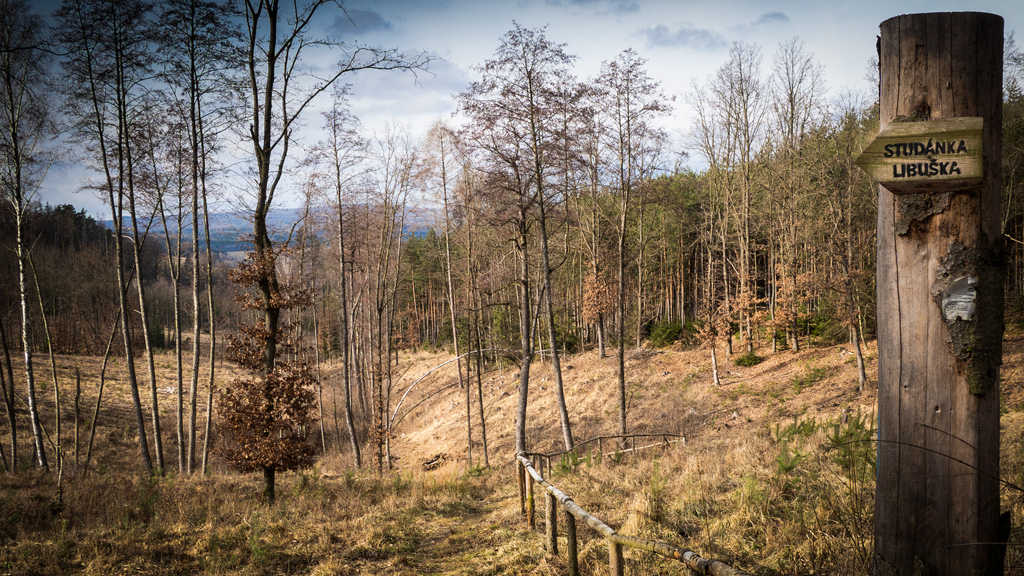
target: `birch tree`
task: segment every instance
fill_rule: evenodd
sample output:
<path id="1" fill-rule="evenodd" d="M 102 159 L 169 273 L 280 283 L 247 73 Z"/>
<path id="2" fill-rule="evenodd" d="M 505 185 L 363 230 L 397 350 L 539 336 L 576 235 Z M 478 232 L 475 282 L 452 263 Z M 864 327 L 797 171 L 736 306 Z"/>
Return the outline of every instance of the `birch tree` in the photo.
<path id="1" fill-rule="evenodd" d="M 87 159 L 102 178 L 95 188 L 107 198 L 114 226 L 116 271 L 121 325 L 129 387 L 133 403 L 143 468 L 150 473 L 154 471 L 135 366 L 131 324 L 132 312 L 128 299 L 129 281 L 127 276 L 124 249 L 124 218 L 135 190 L 134 170 L 139 159 L 133 152 L 132 133 L 144 81 L 151 77 L 148 28 L 151 6 L 139 0 L 66 0 L 56 14 L 58 22 L 57 40 L 68 55 L 63 61 L 66 108 L 74 137 L 85 146 Z M 158 460 L 158 469 L 162 468 L 162 460 Z"/>
<path id="2" fill-rule="evenodd" d="M 27 275 L 31 248 L 27 237 L 26 220 L 31 203 L 38 193 L 49 164 L 44 146 L 45 138 L 53 131 L 49 111 L 51 104 L 46 83 L 48 58 L 42 50 L 44 29 L 42 20 L 23 0 L 0 0 L 0 75 L 3 79 L 0 97 L 0 197 L 9 204 L 14 214 L 22 341 L 28 408 L 37 466 L 49 471 L 36 394 L 28 300 L 29 282 Z M 13 396 L 13 375 L 8 371 L 10 390 L 4 389 L 11 430 L 12 462 L 16 470 L 18 461 Z"/>

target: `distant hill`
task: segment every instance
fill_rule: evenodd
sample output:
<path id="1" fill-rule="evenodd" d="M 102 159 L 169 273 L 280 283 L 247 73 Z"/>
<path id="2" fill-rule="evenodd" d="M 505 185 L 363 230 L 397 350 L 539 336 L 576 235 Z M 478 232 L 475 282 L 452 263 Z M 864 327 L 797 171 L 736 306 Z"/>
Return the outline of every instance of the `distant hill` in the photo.
<path id="1" fill-rule="evenodd" d="M 251 235 L 252 227 L 250 217 L 240 212 L 219 212 L 210 214 L 211 250 L 227 260 L 240 260 L 246 252 L 252 249 Z M 271 238 L 278 243 L 286 240 L 293 227 L 303 216 L 303 208 L 277 208 L 268 215 L 268 225 L 271 229 Z M 427 220 L 409 215 L 403 234 L 420 237 L 425 236 L 431 227 Z M 172 237 L 180 232 L 185 242 L 190 242 L 192 237 L 191 220 L 186 217 L 179 229 L 173 220 L 168 219 L 168 232 Z M 162 222 L 158 218 L 153 221 L 150 229 L 151 233 L 162 235 L 164 231 Z M 109 219 L 101 222 L 108 228 L 113 228 L 113 221 Z M 126 217 L 124 221 L 124 227 L 130 227 L 130 219 Z M 202 221 L 200 221 L 200 236 L 202 237 Z M 144 227 L 146 223 L 140 222 L 140 226 Z"/>
<path id="2" fill-rule="evenodd" d="M 252 227 L 250 219 L 240 212 L 219 212 L 210 214 L 211 251 L 224 255 L 235 253 L 243 253 L 252 249 L 251 235 Z M 283 241 L 293 225 L 301 219 L 301 208 L 281 208 L 271 212 L 268 218 L 268 224 L 271 228 L 273 239 Z M 178 225 L 172 219 L 168 219 L 168 232 L 172 237 L 180 233 L 184 241 L 189 242 L 192 237 L 191 219 L 187 217 Z M 150 229 L 151 233 L 162 235 L 164 231 L 162 222 L 157 218 L 152 223 Z M 108 219 L 101 222 L 109 228 L 113 228 L 113 220 Z M 130 219 L 125 217 L 124 226 L 130 226 Z M 203 234 L 202 220 L 200 220 L 200 238 Z M 139 226 L 146 226 L 141 221 Z"/>

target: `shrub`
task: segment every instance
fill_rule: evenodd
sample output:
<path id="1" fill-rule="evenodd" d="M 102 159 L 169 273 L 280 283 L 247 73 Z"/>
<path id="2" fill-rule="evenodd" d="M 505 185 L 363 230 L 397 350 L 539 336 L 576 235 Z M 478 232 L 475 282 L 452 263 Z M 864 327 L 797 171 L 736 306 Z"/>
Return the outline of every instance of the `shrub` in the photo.
<path id="1" fill-rule="evenodd" d="M 752 351 L 750 351 L 734 359 L 734 363 L 739 366 L 748 367 L 756 365 L 760 363 L 764 360 L 764 357 L 759 356 Z"/>
<path id="2" fill-rule="evenodd" d="M 660 348 L 667 347 L 679 340 L 683 333 L 684 328 L 681 322 L 670 320 L 663 320 L 656 323 L 652 326 L 647 340 L 654 346 Z"/>
<path id="3" fill-rule="evenodd" d="M 803 374 L 793 378 L 793 386 L 796 393 L 799 393 L 810 386 L 826 377 L 828 372 L 825 368 L 817 367 L 809 367 Z"/>

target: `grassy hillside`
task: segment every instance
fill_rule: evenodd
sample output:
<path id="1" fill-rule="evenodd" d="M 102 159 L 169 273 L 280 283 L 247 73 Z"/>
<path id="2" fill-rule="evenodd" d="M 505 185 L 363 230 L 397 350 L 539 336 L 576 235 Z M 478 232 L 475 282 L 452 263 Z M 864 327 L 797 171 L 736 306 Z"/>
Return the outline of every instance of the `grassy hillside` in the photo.
<path id="1" fill-rule="evenodd" d="M 436 371 L 415 386 L 399 409 L 392 447 L 395 470 L 384 475 L 350 469 L 351 456 L 337 451 L 333 425 L 327 429 L 332 448 L 311 471 L 280 475 L 278 504 L 261 504 L 257 475 L 236 475 L 216 460 L 207 478 L 168 477 L 152 479 L 133 474 L 136 449 L 126 387 L 118 377 L 121 361 L 108 381 L 91 473 L 83 479 L 68 445 L 64 506 L 54 506 L 55 478 L 30 471 L 0 474 L 0 574 L 565 574 L 565 560 L 544 555 L 541 534 L 530 532 L 520 516 L 511 460 L 518 370 L 510 366 L 483 377 L 490 468 L 484 469 L 474 396 L 474 467 L 467 467 L 464 392 L 455 385 L 454 364 Z M 639 350 L 627 357 L 630 430 L 684 434 L 686 442 L 632 456 L 556 461 L 551 479 L 584 507 L 624 533 L 662 539 L 759 574 L 867 573 L 872 534 L 873 442 L 875 399 L 873 384 L 858 393 L 853 358 L 846 346 L 834 346 L 773 354 L 751 368 L 722 361 L 723 385 L 712 386 L 708 352 L 694 349 Z M 564 360 L 566 393 L 577 441 L 617 430 L 614 359 L 587 352 Z M 1021 381 L 1023 331 L 1008 332 L 1003 378 L 1003 479 L 1024 486 L 1024 388 Z M 538 361 L 532 376 L 529 433 L 532 451 L 558 450 L 561 439 L 549 367 Z M 443 353 L 419 352 L 401 357 L 392 405 L 422 375 L 451 357 Z M 83 411 L 95 401 L 98 360 L 66 357 L 58 361 L 66 394 L 73 385 L 76 365 L 83 376 Z M 173 464 L 172 414 L 173 360 L 167 355 L 159 363 L 168 461 Z M 580 527 L 583 573 L 606 574 L 607 549 L 587 528 Z M 682 566 L 627 551 L 627 574 L 683 574 Z M 1013 508 L 1015 523 L 1011 543 L 1021 542 L 1024 499 L 1018 489 L 1006 488 L 1003 508 Z M 325 366 L 324 405 L 330 423 L 339 379 L 340 366 Z M 1008 552 L 1008 573 L 1024 574 L 1024 555 L 1013 545 Z M 874 346 L 868 343 L 869 375 L 876 373 Z M 441 466 L 427 472 L 422 464 L 440 455 Z M 225 384 L 231 366 L 218 368 Z"/>

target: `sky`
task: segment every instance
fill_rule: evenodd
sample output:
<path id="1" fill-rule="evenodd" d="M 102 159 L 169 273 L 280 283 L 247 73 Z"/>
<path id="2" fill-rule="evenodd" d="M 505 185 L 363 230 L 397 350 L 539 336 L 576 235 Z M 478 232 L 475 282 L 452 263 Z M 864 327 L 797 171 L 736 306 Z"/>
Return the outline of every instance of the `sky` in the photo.
<path id="1" fill-rule="evenodd" d="M 527 28 L 545 27 L 548 40 L 565 44 L 568 52 L 577 56 L 575 75 L 582 80 L 598 75 L 601 65 L 630 47 L 647 60 L 647 73 L 661 84 L 665 95 L 675 98 L 671 115 L 665 119 L 665 126 L 676 138 L 689 128 L 693 117 L 685 98 L 695 82 L 702 85 L 726 61 L 730 47 L 737 41 L 760 46 L 765 74 L 780 43 L 796 37 L 823 67 L 828 94 L 835 97 L 849 90 L 869 98 L 878 90 L 867 79 L 881 21 L 905 13 L 973 11 L 990 12 L 1004 17 L 1006 35 L 1018 30 L 1024 35 L 1024 3 L 1020 0 L 929 1 L 905 0 L 789 0 L 777 1 L 731 0 L 345 0 L 345 12 L 331 6 L 318 21 L 319 28 L 333 37 L 374 46 L 395 47 L 412 54 L 424 52 L 436 58 L 427 70 L 416 73 L 370 72 L 350 76 L 352 107 L 369 135 L 380 133 L 390 124 L 409 128 L 415 139 L 437 120 L 452 121 L 456 107 L 453 95 L 463 91 L 478 76 L 475 69 L 493 56 L 503 34 L 516 22 Z M 52 204 L 71 203 L 101 217 L 109 212 L 90 192 L 78 192 L 84 175 L 80 168 L 68 166 L 52 176 L 41 199 Z M 692 156 L 685 162 L 699 169 L 699 160 Z"/>

